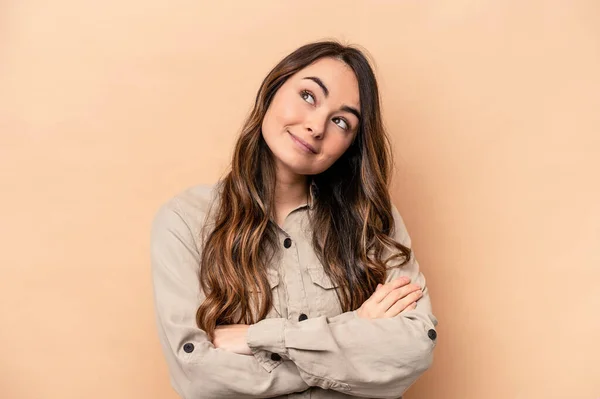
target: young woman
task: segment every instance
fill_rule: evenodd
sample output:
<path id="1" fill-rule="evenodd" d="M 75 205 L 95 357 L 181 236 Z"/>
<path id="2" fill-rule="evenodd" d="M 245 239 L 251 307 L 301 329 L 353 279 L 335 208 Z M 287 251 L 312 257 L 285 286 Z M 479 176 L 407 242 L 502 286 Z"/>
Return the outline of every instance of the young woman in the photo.
<path id="1" fill-rule="evenodd" d="M 382 124 L 377 82 L 367 59 L 359 50 L 333 42 L 321 42 L 304 45 L 280 61 L 262 82 L 252 111 L 237 142 L 230 172 L 215 185 L 190 187 L 163 205 L 153 221 L 151 251 L 156 313 L 160 341 L 169 367 L 172 385 L 182 398 L 343 398 L 347 397 L 398 398 L 431 365 L 436 339 L 437 320 L 433 315 L 424 277 L 410 247 L 411 239 L 388 191 L 391 158 L 389 143 Z"/>

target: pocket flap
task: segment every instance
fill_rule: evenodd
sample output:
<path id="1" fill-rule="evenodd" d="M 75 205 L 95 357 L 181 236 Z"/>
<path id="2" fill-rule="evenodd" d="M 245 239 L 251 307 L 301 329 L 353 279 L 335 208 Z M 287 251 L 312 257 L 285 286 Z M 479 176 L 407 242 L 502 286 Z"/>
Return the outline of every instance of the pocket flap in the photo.
<path id="1" fill-rule="evenodd" d="M 325 272 L 322 266 L 319 265 L 315 267 L 309 267 L 308 270 L 310 276 L 313 283 L 321 287 L 326 289 L 330 289 L 338 287 L 339 285 L 333 282 L 329 276 Z"/>
<path id="2" fill-rule="evenodd" d="M 280 280 L 278 270 L 269 268 L 267 271 L 267 277 L 269 284 L 270 288 L 272 289 L 279 285 Z M 251 287 L 250 292 L 254 292 L 254 291 L 253 287 L 252 289 Z M 258 287 L 257 292 L 261 292 L 261 291 Z"/>
<path id="3" fill-rule="evenodd" d="M 269 284 L 271 289 L 275 287 L 279 284 L 280 280 L 278 271 L 274 269 L 269 268 L 267 271 L 267 277 L 269 281 Z"/>

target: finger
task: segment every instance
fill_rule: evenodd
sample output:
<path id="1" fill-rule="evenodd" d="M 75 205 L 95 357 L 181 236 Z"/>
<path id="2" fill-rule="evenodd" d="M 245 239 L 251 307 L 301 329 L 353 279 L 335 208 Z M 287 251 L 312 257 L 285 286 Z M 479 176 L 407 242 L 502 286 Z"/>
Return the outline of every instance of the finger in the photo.
<path id="1" fill-rule="evenodd" d="M 401 312 L 399 313 L 403 313 L 411 310 L 415 310 L 417 306 L 417 302 L 414 302 L 407 307 Z"/>
<path id="2" fill-rule="evenodd" d="M 410 279 L 406 276 L 402 276 L 393 280 L 382 285 L 375 296 L 375 293 L 373 294 L 374 298 L 372 298 L 374 303 L 378 303 L 382 301 L 388 294 L 394 290 L 410 283 Z"/>
<path id="3" fill-rule="evenodd" d="M 378 305 L 381 309 L 382 312 L 386 312 L 399 301 L 411 294 L 415 292 L 419 292 L 422 288 L 415 284 L 410 284 L 394 290 L 387 295 Z"/>
<path id="4" fill-rule="evenodd" d="M 403 286 L 392 291 L 378 304 L 381 306 L 383 312 L 387 311 L 391 307 L 399 300 L 405 297 L 413 292 L 417 291 L 421 289 L 421 287 L 415 284 L 410 284 Z"/>
<path id="5" fill-rule="evenodd" d="M 409 283 L 410 283 L 410 279 L 406 276 L 402 276 L 389 282 L 381 286 L 371 297 L 372 301 L 376 303 L 381 302 L 386 295 L 393 290 Z"/>
<path id="6" fill-rule="evenodd" d="M 418 300 L 423 296 L 422 291 L 415 291 L 406 296 L 400 300 L 399 300 L 391 307 L 385 313 L 385 317 L 393 317 L 397 315 L 407 308 L 410 304 Z"/>
<path id="7" fill-rule="evenodd" d="M 403 311 L 414 302 L 417 302 L 422 296 L 422 291 L 415 291 L 402 299 L 398 301 L 391 307 L 386 312 L 384 317 L 394 317 L 399 314 Z"/>

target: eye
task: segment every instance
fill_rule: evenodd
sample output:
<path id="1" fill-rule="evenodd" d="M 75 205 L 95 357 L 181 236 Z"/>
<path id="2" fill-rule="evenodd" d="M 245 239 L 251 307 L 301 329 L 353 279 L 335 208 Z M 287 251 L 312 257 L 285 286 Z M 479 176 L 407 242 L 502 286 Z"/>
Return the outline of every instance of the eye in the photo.
<path id="1" fill-rule="evenodd" d="M 337 125 L 344 130 L 348 130 L 350 129 L 350 125 L 346 119 L 340 117 L 336 117 L 331 120 Z"/>
<path id="2" fill-rule="evenodd" d="M 300 92 L 300 96 L 307 102 L 312 105 L 314 105 L 316 102 L 315 96 L 309 91 L 307 90 L 303 90 Z"/>

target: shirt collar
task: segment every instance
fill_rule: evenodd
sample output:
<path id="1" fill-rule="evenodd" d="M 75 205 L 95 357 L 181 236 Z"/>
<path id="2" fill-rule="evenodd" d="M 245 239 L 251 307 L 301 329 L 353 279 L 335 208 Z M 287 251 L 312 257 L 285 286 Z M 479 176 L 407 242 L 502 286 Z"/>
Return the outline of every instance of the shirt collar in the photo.
<path id="1" fill-rule="evenodd" d="M 307 197 L 307 202 L 299 206 L 291 211 L 290 213 L 306 208 L 310 210 L 314 209 L 316 194 L 316 190 L 317 190 L 313 183 L 309 185 L 309 192 Z"/>

